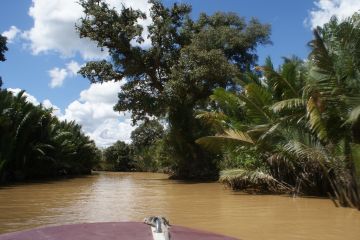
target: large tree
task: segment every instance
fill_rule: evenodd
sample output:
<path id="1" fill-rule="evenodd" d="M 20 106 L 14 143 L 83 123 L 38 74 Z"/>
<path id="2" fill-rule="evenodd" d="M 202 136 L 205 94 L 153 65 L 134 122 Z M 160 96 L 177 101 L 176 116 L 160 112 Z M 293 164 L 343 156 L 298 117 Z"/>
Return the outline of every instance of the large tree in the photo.
<path id="1" fill-rule="evenodd" d="M 108 50 L 111 58 L 101 61 L 89 62 L 79 71 L 92 82 L 100 82 L 125 79 L 126 83 L 122 87 L 115 109 L 119 111 L 131 111 L 134 122 L 152 117 L 164 118 L 168 121 L 170 130 L 170 142 L 174 149 L 175 172 L 177 176 L 184 178 L 192 178 L 201 177 L 213 173 L 214 167 L 205 152 L 195 144 L 195 139 L 208 132 L 195 117 L 196 111 L 207 107 L 209 96 L 216 87 L 232 87 L 235 81 L 239 79 L 244 71 L 253 66 L 257 59 L 256 48 L 259 44 L 265 44 L 269 43 L 270 26 L 261 24 L 258 20 L 252 18 L 249 22 L 233 13 L 226 13 L 218 12 L 212 15 L 202 14 L 196 21 L 190 18 L 191 6 L 184 4 L 175 4 L 169 8 L 157 0 L 150 0 L 151 6 L 150 12 L 151 24 L 147 27 L 148 33 L 146 42 L 151 42 L 150 46 L 146 46 L 143 36 L 144 29 L 137 21 L 147 17 L 143 12 L 130 8 L 114 9 L 101 0 L 81 0 L 80 3 L 84 9 L 85 14 L 77 28 L 81 37 L 87 37 L 97 42 L 98 46 Z"/>

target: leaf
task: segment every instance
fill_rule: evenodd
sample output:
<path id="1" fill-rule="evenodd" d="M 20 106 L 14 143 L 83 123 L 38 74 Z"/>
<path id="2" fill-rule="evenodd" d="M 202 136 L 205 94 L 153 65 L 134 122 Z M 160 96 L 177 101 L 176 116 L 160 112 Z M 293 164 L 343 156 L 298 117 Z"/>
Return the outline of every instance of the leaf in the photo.
<path id="1" fill-rule="evenodd" d="M 245 190 L 249 189 L 252 190 L 257 189 L 263 191 L 265 190 L 275 192 L 288 192 L 292 190 L 288 185 L 277 180 L 269 174 L 261 170 L 234 169 L 227 170 L 221 171 L 219 181 L 230 186 L 231 188 L 239 190 Z"/>
<path id="2" fill-rule="evenodd" d="M 326 142 L 328 141 L 328 136 L 326 127 L 324 123 L 323 122 L 321 114 L 312 97 L 311 96 L 307 103 L 307 108 L 308 122 L 310 129 L 321 141 Z"/>
<path id="3" fill-rule="evenodd" d="M 288 99 L 277 102 L 270 107 L 270 109 L 276 113 L 283 112 L 281 111 L 288 110 L 292 110 L 295 108 L 305 108 L 306 106 L 306 102 L 304 99 L 298 98 L 291 98 L 293 99 Z"/>
<path id="4" fill-rule="evenodd" d="M 220 131 L 222 130 L 225 122 L 228 118 L 223 112 L 214 112 L 212 111 L 210 112 L 203 111 L 199 113 L 196 116 L 197 119 L 201 119 L 202 121 Z"/>
<path id="5" fill-rule="evenodd" d="M 306 160 L 307 161 L 315 161 L 319 163 L 323 163 L 327 162 L 329 158 L 328 157 L 327 152 L 322 147 L 317 145 L 311 146 L 309 146 L 303 143 L 296 140 L 291 140 L 282 148 L 287 152 L 291 154 L 295 154 L 295 155 L 299 160 L 300 161 Z"/>
<path id="6" fill-rule="evenodd" d="M 272 95 L 265 87 L 254 84 L 248 84 L 245 88 L 245 94 L 238 95 L 242 101 L 246 103 L 246 110 L 247 116 L 251 122 L 253 122 L 256 124 L 263 124 L 271 122 L 272 117 L 271 112 L 268 111 L 268 106 L 272 104 Z"/>
<path id="7" fill-rule="evenodd" d="M 350 112 L 349 117 L 346 122 L 349 123 L 353 124 L 353 123 L 357 122 L 360 116 L 360 105 L 356 107 Z"/>
<path id="8" fill-rule="evenodd" d="M 247 133 L 235 130 L 226 130 L 224 134 L 216 136 L 209 136 L 200 138 L 196 140 L 196 143 L 199 144 L 208 149 L 218 151 L 222 146 L 229 145 L 254 145 L 255 143 L 252 139 Z"/>

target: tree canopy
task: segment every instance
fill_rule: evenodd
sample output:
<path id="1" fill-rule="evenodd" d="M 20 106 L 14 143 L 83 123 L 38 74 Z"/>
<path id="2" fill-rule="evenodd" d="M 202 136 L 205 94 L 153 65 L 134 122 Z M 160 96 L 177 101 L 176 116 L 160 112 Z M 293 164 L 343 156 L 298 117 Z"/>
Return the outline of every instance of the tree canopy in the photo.
<path id="1" fill-rule="evenodd" d="M 74 122 L 60 121 L 57 117 L 52 115 L 51 110 L 43 108 L 41 105 L 35 106 L 27 101 L 23 91 L 15 95 L 8 91 L 3 89 L 0 94 L 0 182 L 45 177 L 55 177 L 60 175 L 75 174 L 86 174 L 90 173 L 92 168 L 100 158 L 100 153 L 92 140 L 81 131 L 81 126 Z"/>
<path id="2" fill-rule="evenodd" d="M 184 4 L 175 4 L 171 7 L 167 7 L 159 1 L 151 0 L 150 16 L 140 11 L 129 8 L 115 9 L 108 6 L 103 0 L 81 0 L 80 3 L 84 9 L 85 14 L 77 28 L 81 37 L 87 37 L 97 42 L 98 46 L 108 50 L 111 58 L 107 60 L 89 62 L 80 70 L 81 74 L 92 82 L 99 82 L 125 79 L 126 83 L 122 86 L 115 109 L 119 111 L 131 111 L 133 121 L 145 120 L 151 117 L 165 118 L 169 123 L 171 140 L 177 153 L 178 169 L 174 170 L 182 177 L 195 177 L 208 161 L 202 150 L 198 148 L 194 142 L 197 137 L 205 132 L 194 116 L 197 109 L 206 108 L 208 97 L 216 87 L 230 87 L 241 78 L 241 74 L 247 69 L 251 68 L 257 60 L 256 47 L 261 44 L 269 44 L 270 26 L 253 19 L 248 22 L 234 13 L 228 13 L 218 12 L 212 15 L 201 14 L 197 20 L 190 18 L 191 6 Z M 137 21 L 150 17 L 152 22 L 147 28 L 146 40 L 143 36 L 144 29 Z M 151 42 L 150 46 L 141 46 L 147 42 Z"/>
<path id="3" fill-rule="evenodd" d="M 155 141 L 159 140 L 160 139 L 164 136 L 164 128 L 158 121 L 152 120 L 151 121 L 147 121 L 139 125 L 131 134 L 132 145 L 136 148 L 141 148 L 148 147 L 155 143 Z"/>
<path id="4" fill-rule="evenodd" d="M 112 145 L 104 150 L 104 156 L 105 160 L 110 166 L 110 170 L 123 171 L 129 171 L 131 168 L 131 160 L 132 162 L 131 150 L 130 146 L 124 142 L 120 141 L 117 141 Z"/>
<path id="5" fill-rule="evenodd" d="M 6 59 L 4 53 L 5 55 L 5 53 L 8 49 L 6 45 L 7 40 L 8 39 L 0 34 L 0 61 L 5 61 Z M 0 77 L 0 90 L 2 85 L 3 84 L 1 76 Z"/>
<path id="6" fill-rule="evenodd" d="M 5 55 L 5 53 L 8 49 L 6 45 L 7 39 L 7 38 L 1 35 L 0 36 L 0 61 L 5 61 L 6 59 L 4 53 Z"/>

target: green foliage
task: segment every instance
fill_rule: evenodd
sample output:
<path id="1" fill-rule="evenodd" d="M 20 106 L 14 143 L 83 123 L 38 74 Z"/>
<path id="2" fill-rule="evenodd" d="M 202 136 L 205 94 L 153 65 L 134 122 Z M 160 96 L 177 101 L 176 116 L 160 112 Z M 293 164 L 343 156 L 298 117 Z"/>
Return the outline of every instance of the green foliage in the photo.
<path id="1" fill-rule="evenodd" d="M 120 111 L 131 111 L 134 122 L 146 120 L 150 117 L 165 118 L 169 126 L 168 142 L 174 152 L 173 172 L 179 177 L 186 178 L 194 178 L 212 175 L 216 172 L 216 166 L 211 160 L 209 154 L 194 143 L 196 139 L 210 133 L 207 127 L 195 118 L 196 112 L 205 109 L 208 105 L 208 99 L 214 89 L 220 87 L 231 87 L 240 79 L 241 73 L 253 66 L 257 59 L 256 50 L 257 45 L 269 43 L 270 27 L 254 19 L 247 22 L 242 18 L 232 13 L 216 13 L 212 15 L 201 14 L 197 20 L 190 19 L 191 7 L 185 4 L 175 4 L 171 7 L 167 7 L 158 0 L 150 0 L 151 5 L 150 14 L 152 23 L 148 28 L 148 38 L 151 42 L 151 46 L 142 48 L 133 42 L 142 43 L 146 40 L 141 36 L 144 30 L 136 21 L 140 19 L 145 19 L 146 15 L 140 11 L 123 7 L 120 11 L 110 8 L 104 1 L 94 0 L 80 0 L 85 14 L 77 28 L 80 36 L 92 39 L 101 47 L 108 49 L 111 57 L 109 61 L 89 62 L 79 71 L 92 82 L 101 82 L 111 80 L 127 79 L 119 94 L 119 100 L 114 109 Z"/>
<path id="2" fill-rule="evenodd" d="M 164 128 L 158 121 L 152 120 L 151 121 L 147 121 L 139 125 L 131 134 L 132 145 L 137 149 L 148 147 L 155 143 L 158 139 L 161 139 L 164 135 Z"/>
<path id="3" fill-rule="evenodd" d="M 8 39 L 0 34 L 0 61 L 5 61 L 6 59 L 4 54 L 8 49 L 6 45 L 7 40 Z"/>
<path id="4" fill-rule="evenodd" d="M 131 134 L 132 144 L 133 150 L 133 163 L 132 163 L 134 170 L 139 171 L 150 171 L 154 172 L 163 171 L 167 171 L 166 169 L 171 165 L 169 160 L 170 152 L 170 148 L 168 148 L 166 138 L 167 136 L 162 125 L 158 121 L 150 120 L 151 121 L 146 121 L 138 126 Z"/>
<path id="5" fill-rule="evenodd" d="M 120 171 L 127 171 L 131 170 L 132 154 L 131 146 L 122 141 L 118 141 L 109 147 L 104 150 L 104 158 L 107 165 L 105 170 Z"/>
<path id="6" fill-rule="evenodd" d="M 226 146 L 226 147 L 223 151 L 223 158 L 220 162 L 220 166 L 219 166 L 221 170 L 236 169 L 241 169 L 254 170 L 258 169 L 267 170 L 267 166 L 264 162 L 261 155 L 254 147 L 241 146 L 233 147 Z"/>
<path id="7" fill-rule="evenodd" d="M 40 106 L 35 106 L 27 101 L 23 91 L 14 96 L 9 92 L 5 90 L 0 90 L 0 180 L 13 180 L 57 176 L 67 174 L 82 174 L 89 173 L 98 160 L 99 154 L 94 142 L 81 132 L 81 127 L 73 122 L 61 122 L 51 114 L 51 110 L 44 109 Z"/>
<path id="8" fill-rule="evenodd" d="M 229 186 L 234 189 L 246 189 L 251 191 L 255 191 L 259 190 L 263 192 L 265 191 L 278 192 L 287 192 L 291 191 L 291 188 L 275 179 L 274 177 L 267 173 L 259 169 L 257 170 L 234 169 L 232 170 L 225 170 L 221 172 L 220 176 L 219 181 Z"/>
<path id="9" fill-rule="evenodd" d="M 292 186 L 292 191 L 323 195 L 330 194 L 341 205 L 360 209 L 360 204 L 358 144 L 360 135 L 359 109 L 360 91 L 360 48 L 360 16 L 357 12 L 350 18 L 340 23 L 335 17 L 325 26 L 314 31 L 314 39 L 309 44 L 312 49 L 308 63 L 302 63 L 298 58 L 286 59 L 278 71 L 274 70 L 270 59 L 266 59 L 266 66 L 255 68 L 263 73 L 264 81 L 249 79 L 241 82 L 242 88 L 241 92 L 218 95 L 219 91 L 214 92 L 213 98 L 217 103 L 217 114 L 203 114 L 199 117 L 207 116 L 206 122 L 211 122 L 208 117 L 221 115 L 227 124 L 223 124 L 218 136 L 200 138 L 197 142 L 205 147 L 219 145 L 218 149 L 225 149 L 224 161 L 228 166 L 239 169 L 224 172 L 220 180 L 233 187 L 244 189 L 258 187 L 273 191 L 282 186 Z M 233 133 L 241 131 L 237 141 L 224 141 L 224 139 L 233 139 Z M 240 118 L 233 117 L 236 110 L 245 114 Z M 269 184 L 274 179 L 282 185 Z M 256 154 L 246 154 L 255 149 Z M 233 104 L 240 100 L 245 104 Z M 249 136 L 252 141 L 251 146 L 247 140 Z M 256 166 L 257 159 L 263 162 Z M 246 150 L 238 152 L 240 148 Z M 229 161 L 229 155 L 233 160 Z"/>
<path id="10" fill-rule="evenodd" d="M 8 49 L 6 45 L 6 39 L 7 41 L 6 37 L 5 37 L 0 34 L 0 61 L 3 61 L 7 60 L 5 58 L 4 52 L 5 53 Z M 0 90 L 1 88 L 3 83 L 2 80 L 1 75 L 0 77 Z"/>

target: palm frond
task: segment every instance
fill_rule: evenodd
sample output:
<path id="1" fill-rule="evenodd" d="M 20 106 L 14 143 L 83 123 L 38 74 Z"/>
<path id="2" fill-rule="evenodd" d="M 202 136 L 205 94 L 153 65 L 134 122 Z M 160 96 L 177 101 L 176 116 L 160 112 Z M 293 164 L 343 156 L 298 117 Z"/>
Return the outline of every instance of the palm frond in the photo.
<path id="1" fill-rule="evenodd" d="M 312 48 L 312 52 L 310 54 L 310 59 L 314 64 L 316 67 L 315 71 L 321 74 L 327 75 L 329 76 L 333 76 L 335 75 L 334 64 L 332 60 L 332 58 L 329 53 L 326 45 L 322 37 L 321 38 L 320 30 L 316 28 L 313 32 L 314 38 L 308 45 Z"/>
<path id="2" fill-rule="evenodd" d="M 321 113 L 320 112 L 315 102 L 311 96 L 307 103 L 307 107 L 308 123 L 311 130 L 321 141 L 327 142 L 328 138 L 327 129 L 322 119 Z"/>
<path id="3" fill-rule="evenodd" d="M 227 185 L 233 189 L 242 190 L 255 190 L 277 192 L 291 192 L 292 188 L 285 184 L 280 182 L 273 177 L 269 174 L 261 170 L 234 169 L 230 169 L 232 170 L 227 170 L 221 171 L 219 181 L 222 183 Z"/>
<path id="4" fill-rule="evenodd" d="M 221 131 L 223 128 L 225 124 L 224 124 L 229 117 L 222 112 L 218 112 L 210 111 L 212 112 L 200 111 L 196 116 L 196 118 L 201 120 L 207 124 L 215 128 L 216 130 Z"/>
<path id="5" fill-rule="evenodd" d="M 270 92 L 264 87 L 254 84 L 248 84 L 245 88 L 245 95 L 241 94 L 239 97 L 246 105 L 246 112 L 248 117 L 251 121 L 255 123 L 260 124 L 266 123 L 270 121 L 272 117 L 270 111 L 266 108 L 272 104 L 272 96 Z"/>
<path id="6" fill-rule="evenodd" d="M 225 111 L 236 111 L 243 106 L 243 104 L 235 93 L 228 91 L 223 88 L 216 88 L 213 93 L 210 97 L 210 99 L 218 104 L 220 108 L 224 110 Z"/>
<path id="7" fill-rule="evenodd" d="M 292 79 L 290 75 L 289 71 L 291 70 L 287 69 L 284 75 L 286 76 L 283 76 L 277 72 L 272 68 L 270 68 L 266 66 L 265 66 L 261 68 L 263 70 L 265 75 L 268 80 L 269 84 L 270 84 L 274 91 L 281 90 L 279 91 L 284 91 L 287 95 L 291 96 L 295 96 L 295 97 L 299 95 L 299 93 L 293 83 L 295 79 Z"/>
<path id="8" fill-rule="evenodd" d="M 207 149 L 212 150 L 218 151 L 222 147 L 228 145 L 253 145 L 255 144 L 252 138 L 245 132 L 243 132 L 235 130 L 226 130 L 224 134 L 215 136 L 209 136 L 200 138 L 196 140 L 196 143 L 201 145 Z"/>
<path id="9" fill-rule="evenodd" d="M 329 157 L 327 153 L 324 148 L 319 145 L 318 146 L 316 145 L 310 146 L 298 141 L 294 140 L 287 142 L 283 148 L 285 151 L 296 156 L 299 160 L 300 161 L 315 161 L 319 163 L 322 163 L 329 162 Z"/>
<path id="10" fill-rule="evenodd" d="M 293 99 L 288 99 L 277 102 L 270 107 L 270 109 L 276 113 L 283 112 L 281 111 L 289 110 L 293 111 L 294 109 L 303 108 L 305 109 L 306 105 L 306 100 L 305 100 L 301 98 L 291 98 Z"/>

